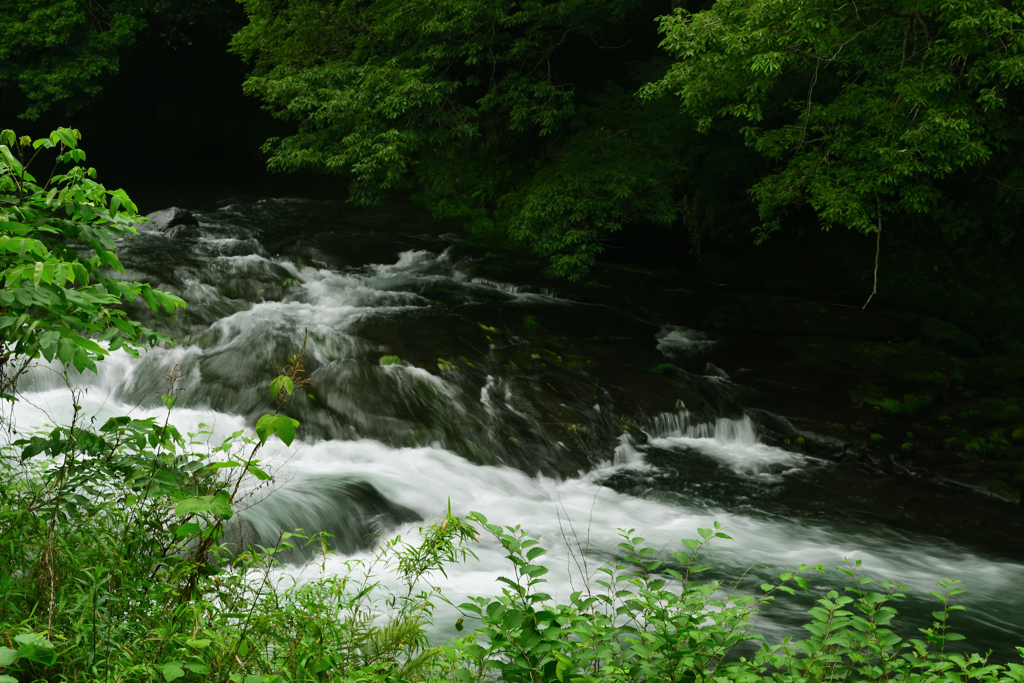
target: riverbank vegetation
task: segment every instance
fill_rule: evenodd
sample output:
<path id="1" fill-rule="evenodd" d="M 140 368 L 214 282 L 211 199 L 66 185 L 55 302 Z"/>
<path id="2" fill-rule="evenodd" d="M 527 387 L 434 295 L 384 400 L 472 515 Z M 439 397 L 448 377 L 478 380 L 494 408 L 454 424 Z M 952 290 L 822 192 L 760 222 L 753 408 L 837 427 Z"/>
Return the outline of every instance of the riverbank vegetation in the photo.
<path id="1" fill-rule="evenodd" d="M 823 594 L 811 610 L 804 638 L 765 643 L 749 626 L 758 610 L 807 587 L 821 567 L 799 568 L 753 595 L 736 593 L 729 582 L 701 581 L 701 551 L 727 537 L 724 528 L 702 529 L 663 559 L 631 530 L 622 532 L 621 560 L 591 569 L 580 590 L 558 602 L 544 592 L 544 550 L 519 527 L 500 527 L 475 513 L 465 520 L 449 515 L 420 530 L 419 538 L 387 542 L 363 562 L 349 562 L 346 575 L 330 575 L 316 570 L 330 549 L 331 538 L 284 531 L 276 548 L 250 547 L 224 540 L 236 512 L 264 477 L 254 458 L 260 439 L 241 436 L 209 449 L 202 433 L 182 435 L 158 421 L 113 419 L 93 434 L 77 425 L 34 438 L 5 451 L 0 522 L 0 638 L 0 679 L 6 683 L 74 680 L 283 682 L 288 681 L 821 681 L 1022 681 L 1024 666 L 988 664 L 984 655 L 958 652 L 950 620 L 955 611 L 956 582 L 940 581 L 933 623 L 901 639 L 895 626 L 901 586 L 872 584 L 853 564 L 839 569 L 849 575 L 850 588 Z M 475 540 L 485 535 L 502 544 L 510 564 L 499 594 L 474 598 L 460 606 L 455 628 L 467 634 L 439 644 L 428 641 L 436 609 L 446 598 L 431 589 L 431 576 L 469 558 Z M 301 583 L 290 580 L 277 561 L 294 562 L 300 549 L 311 559 Z"/>

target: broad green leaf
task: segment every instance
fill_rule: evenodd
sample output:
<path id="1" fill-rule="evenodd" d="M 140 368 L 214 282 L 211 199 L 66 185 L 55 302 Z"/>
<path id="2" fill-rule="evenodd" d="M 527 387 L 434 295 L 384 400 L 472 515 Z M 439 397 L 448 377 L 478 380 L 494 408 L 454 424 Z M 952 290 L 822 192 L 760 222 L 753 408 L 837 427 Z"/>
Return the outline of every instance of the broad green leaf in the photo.
<path id="1" fill-rule="evenodd" d="M 179 538 L 198 533 L 202 530 L 200 525 L 197 523 L 190 522 L 179 525 L 175 532 L 175 536 Z"/>
<path id="2" fill-rule="evenodd" d="M 287 445 L 290 445 L 294 439 L 295 433 L 295 428 L 300 424 L 298 421 L 283 415 L 273 415 L 267 414 L 260 417 L 256 426 L 256 431 L 261 443 L 265 444 L 268 438 L 275 434 Z"/>
<path id="3" fill-rule="evenodd" d="M 272 381 L 270 389 L 271 396 L 275 397 L 279 395 L 283 389 L 289 397 L 293 392 L 293 380 L 289 377 L 285 375 L 279 375 Z"/>
<path id="4" fill-rule="evenodd" d="M 58 140 L 67 147 L 73 149 L 77 147 L 77 140 L 73 130 L 65 128 L 58 128 L 54 134 L 58 139 L 52 141 L 56 143 Z"/>
<path id="5" fill-rule="evenodd" d="M 141 290 L 141 294 L 146 304 L 153 312 L 157 312 L 159 308 L 159 305 L 151 287 L 145 284 Z"/>
<path id="6" fill-rule="evenodd" d="M 169 682 L 185 676 L 185 672 L 181 661 L 176 660 L 167 663 L 159 667 L 163 675 L 165 680 Z"/>
<path id="7" fill-rule="evenodd" d="M 262 469 L 258 467 L 255 463 L 250 463 L 247 467 L 247 472 L 253 475 L 258 479 L 262 481 L 270 480 L 272 477 Z"/>
<path id="8" fill-rule="evenodd" d="M 46 638 L 44 634 L 30 634 L 17 635 L 14 639 L 20 644 L 17 650 L 17 657 L 48 666 L 52 665 L 56 660 L 56 654 L 53 644 Z"/>
<path id="9" fill-rule="evenodd" d="M 214 495 L 191 498 L 180 501 L 175 508 L 175 514 L 181 518 L 192 514 L 213 513 L 227 519 L 231 517 L 233 513 L 230 504 L 230 500 L 225 491 Z"/>
<path id="10" fill-rule="evenodd" d="M 17 655 L 15 650 L 7 647 L 0 647 L 0 667 L 5 667 L 10 665 L 15 659 Z"/>
<path id="11" fill-rule="evenodd" d="M 0 157 L 10 168 L 18 168 L 17 162 L 11 151 L 7 145 L 0 144 Z"/>
<path id="12" fill-rule="evenodd" d="M 209 674 L 211 670 L 209 665 L 199 660 L 194 659 L 184 665 L 186 669 L 194 673 L 201 674 Z"/>

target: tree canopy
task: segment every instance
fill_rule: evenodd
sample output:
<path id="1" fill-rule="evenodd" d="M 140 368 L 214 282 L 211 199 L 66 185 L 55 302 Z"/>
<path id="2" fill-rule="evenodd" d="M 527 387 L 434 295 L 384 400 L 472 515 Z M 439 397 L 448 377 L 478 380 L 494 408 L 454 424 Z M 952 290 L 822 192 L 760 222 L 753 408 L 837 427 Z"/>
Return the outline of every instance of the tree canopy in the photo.
<path id="1" fill-rule="evenodd" d="M 740 163 L 754 167 L 763 158 L 767 172 L 750 180 L 750 195 L 761 214 L 761 238 L 778 228 L 791 208 L 810 205 L 825 230 L 838 225 L 867 233 L 880 231 L 883 217 L 933 214 L 953 193 L 942 185 L 966 169 L 984 167 L 988 182 L 968 181 L 975 191 L 994 201 L 1018 202 L 1021 171 L 1010 161 L 1020 145 L 1021 9 L 1016 2 L 898 2 L 879 7 L 824 0 L 809 4 L 786 0 L 720 0 L 700 11 L 679 10 L 659 18 L 662 52 L 642 30 L 669 8 L 635 0 L 551 0 L 529 3 L 434 0 L 419 3 L 292 0 L 244 0 L 251 23 L 235 37 L 232 47 L 255 67 L 244 88 L 291 125 L 291 134 L 268 141 L 271 169 L 311 169 L 348 175 L 353 200 L 370 204 L 392 189 L 415 190 L 437 214 L 469 217 L 481 226 L 494 226 L 551 257 L 555 272 L 577 278 L 587 271 L 611 234 L 628 223 L 679 224 L 692 217 L 690 204 L 703 174 L 699 134 L 724 128 L 726 138 L 741 139 L 754 153 Z M 964 231 L 969 222 L 948 219 L 942 226 L 952 239 Z M 617 67 L 600 70 L 602 55 L 617 51 Z"/>
<path id="2" fill-rule="evenodd" d="M 414 189 L 439 215 L 468 217 L 480 227 L 497 226 L 549 256 L 556 271 L 574 278 L 587 271 L 608 235 L 630 221 L 673 222 L 678 212 L 674 190 L 682 174 L 680 121 L 668 107 L 644 106 L 632 96 L 655 50 L 654 4 L 645 0 L 548 0 L 528 3 L 461 0 L 355 2 L 244 0 L 251 23 L 235 36 L 232 49 L 253 63 L 254 71 L 244 86 L 278 116 L 293 123 L 293 134 L 269 140 L 270 167 L 279 170 L 310 169 L 348 174 L 352 199 L 361 203 L 375 202 L 389 189 Z"/>
<path id="3" fill-rule="evenodd" d="M 224 13 L 224 3 L 219 0 L 116 0 L 107 4 L 81 0 L 3 0 L 3 20 L 0 24 L 0 91 L 16 103 L 22 118 L 34 120 L 50 110 L 72 113 L 92 102 L 102 90 L 109 76 L 118 72 L 125 53 L 139 41 L 147 27 L 163 42 L 188 41 L 189 28 L 208 21 Z"/>
<path id="4" fill-rule="evenodd" d="M 662 46 L 677 59 L 663 78 L 643 89 L 647 97 L 676 94 L 685 113 L 694 116 L 703 131 L 722 119 L 739 119 L 747 144 L 778 163 L 776 168 L 752 188 L 767 230 L 776 230 L 788 208 L 804 203 L 811 205 L 825 228 L 841 226 L 867 232 L 880 230 L 883 216 L 926 213 L 936 208 L 944 195 L 938 182 L 963 169 L 990 166 L 993 179 L 1006 187 L 1021 186 L 1021 168 L 1005 159 L 1020 149 L 1020 87 L 1024 72 L 1024 3 L 989 0 L 968 3 L 937 0 L 891 2 L 878 6 L 828 0 L 807 3 L 788 0 L 719 0 L 709 9 L 692 14 L 682 10 L 661 20 Z M 962 224 L 948 223 L 947 230 L 962 230 Z"/>

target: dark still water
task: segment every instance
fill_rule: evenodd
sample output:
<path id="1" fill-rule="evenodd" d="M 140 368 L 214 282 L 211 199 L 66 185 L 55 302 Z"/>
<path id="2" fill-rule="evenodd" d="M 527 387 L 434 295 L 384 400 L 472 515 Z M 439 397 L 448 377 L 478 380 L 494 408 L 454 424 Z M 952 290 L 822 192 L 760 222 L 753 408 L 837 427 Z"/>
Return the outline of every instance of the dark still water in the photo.
<path id="1" fill-rule="evenodd" d="M 303 424 L 291 449 L 274 440 L 263 456 L 278 468 L 279 490 L 242 513 L 247 527 L 265 543 L 294 528 L 333 533 L 339 550 L 326 569 L 341 572 L 344 559 L 366 556 L 382 536 L 414 535 L 415 526 L 451 507 L 456 513 L 483 512 L 494 522 L 523 525 L 548 549 L 549 592 L 561 601 L 584 580 L 568 551 L 587 545 L 591 567 L 617 556 L 617 528 L 635 528 L 655 547 L 671 549 L 717 519 L 736 537 L 709 552 L 717 578 L 735 578 L 751 567 L 741 591 L 801 563 L 837 566 L 846 557 L 863 560 L 867 574 L 905 583 L 915 594 L 900 607 L 905 635 L 930 622 L 931 598 L 921 596 L 943 577 L 964 579 L 966 612 L 956 622 L 973 647 L 1010 657 L 1013 645 L 1024 644 L 1024 595 L 1020 514 L 1009 507 L 866 472 L 841 461 L 842 445 L 821 438 L 802 453 L 778 447 L 764 436 L 773 412 L 744 405 L 746 368 L 754 364 L 756 340 L 729 348 L 729 335 L 701 328 L 702 294 L 680 289 L 646 294 L 650 307 L 630 297 L 628 272 L 610 285 L 553 284 L 515 262 L 515 254 L 471 246 L 429 220 L 403 210 L 354 212 L 339 203 L 307 200 L 234 201 L 194 213 L 198 224 L 167 231 L 152 225 L 122 242 L 120 253 L 131 278 L 147 280 L 189 301 L 188 310 L 149 321 L 179 340 L 177 346 L 152 350 L 138 360 L 116 355 L 98 374 L 75 377 L 87 411 L 97 416 L 162 414 L 163 375 L 177 365 L 183 376 L 172 420 L 182 429 L 209 424 L 219 440 L 273 409 L 267 384 L 309 335 L 304 364 L 314 384 L 287 408 Z M 20 426 L 63 420 L 71 411 L 66 389 L 52 368 L 40 365 L 24 381 L 16 415 Z M 480 557 L 437 578 L 451 599 L 496 592 L 505 564 L 498 546 L 484 542 L 473 549 Z M 802 622 L 809 598 L 779 601 L 758 626 L 775 639 Z M 983 529 L 949 521 L 951 508 L 985 523 Z M 811 580 L 815 592 L 840 584 L 832 574 Z M 439 612 L 438 634 L 448 634 L 455 617 Z M 691 303 L 664 311 L 671 296 Z M 670 362 L 673 372 L 650 372 Z"/>

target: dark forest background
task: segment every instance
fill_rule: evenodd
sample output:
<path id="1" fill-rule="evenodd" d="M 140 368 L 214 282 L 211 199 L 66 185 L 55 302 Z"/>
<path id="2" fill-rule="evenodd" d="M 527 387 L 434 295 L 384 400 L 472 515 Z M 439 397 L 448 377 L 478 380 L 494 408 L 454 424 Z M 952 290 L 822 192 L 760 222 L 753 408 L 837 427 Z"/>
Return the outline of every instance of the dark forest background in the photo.
<path id="1" fill-rule="evenodd" d="M 664 74 L 673 61 L 662 47 L 656 18 L 673 9 L 661 1 L 620 3 L 613 31 L 569 34 L 547 56 L 573 88 L 575 116 L 552 134 L 527 134 L 523 159 L 494 158 L 512 168 L 539 168 L 552 157 L 551 148 L 572 143 L 582 126 L 630 128 L 641 141 L 641 153 L 628 161 L 640 167 L 657 164 L 655 184 L 669 210 L 665 215 L 629 209 L 596 238 L 595 259 L 679 270 L 706 280 L 810 296 L 847 305 L 860 305 L 871 290 L 875 240 L 873 235 L 845 229 L 822 230 L 819 216 L 804 204 L 784 216 L 785 229 L 756 245 L 752 231 L 761 223 L 749 190 L 776 163 L 744 144 L 739 123 L 728 122 L 700 134 L 671 97 L 637 104 L 636 89 Z M 120 10 L 141 17 L 128 39 L 108 50 L 113 65 L 87 78 L 95 87 L 27 118 L 23 114 L 34 102 L 17 83 L 17 74 L 47 61 L 47 47 L 8 53 L 0 95 L 0 123 L 23 134 L 41 135 L 63 124 L 83 131 L 83 147 L 106 185 L 128 189 L 144 213 L 175 203 L 228 196 L 294 195 L 347 197 L 350 179 L 343 170 L 295 164 L 286 172 L 268 173 L 265 141 L 300 131 L 303 122 L 273 117 L 258 97 L 244 94 L 242 82 L 265 66 L 227 50 L 234 36 L 250 22 L 246 12 L 266 11 L 265 3 L 238 4 L 229 0 L 194 0 L 134 6 Z M 1020 336 L 1022 325 L 1020 204 L 988 167 L 972 167 L 956 171 L 936 183 L 945 201 L 925 216 L 906 215 L 894 222 L 882 241 L 877 305 L 946 318 L 997 350 L 1003 342 Z M 377 201 L 412 196 L 434 210 L 442 202 L 412 181 L 391 186 Z M 565 247 L 531 243 L 531 227 L 519 228 L 520 241 L 535 248 L 540 262 Z M 493 211 L 494 205 L 448 212 L 468 225 L 480 224 L 472 211 Z M 68 35 L 72 37 L 103 29 L 84 24 Z M 484 232 L 503 233 L 499 221 L 488 219 Z M 962 224 L 962 228 L 936 230 L 939 224 Z"/>

